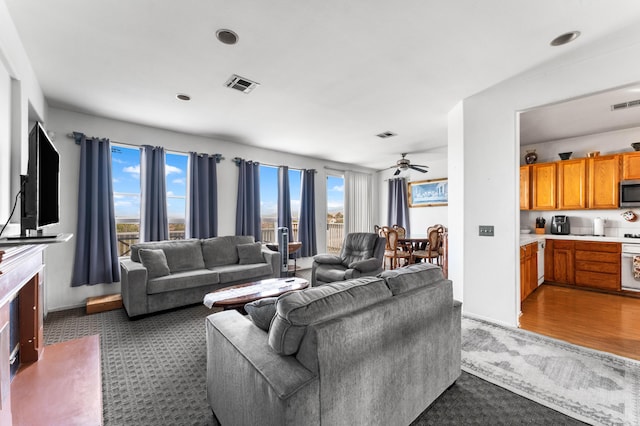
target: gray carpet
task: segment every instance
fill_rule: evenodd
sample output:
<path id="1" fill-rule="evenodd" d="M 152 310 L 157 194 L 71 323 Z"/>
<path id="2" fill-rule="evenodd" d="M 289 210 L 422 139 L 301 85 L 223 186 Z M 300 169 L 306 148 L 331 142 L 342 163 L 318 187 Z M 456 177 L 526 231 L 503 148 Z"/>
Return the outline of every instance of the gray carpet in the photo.
<path id="1" fill-rule="evenodd" d="M 206 400 L 205 369 L 204 318 L 212 312 L 202 305 L 194 306 L 154 315 L 131 322 L 122 309 L 86 316 L 83 308 L 50 313 L 45 320 L 45 345 L 95 334 L 100 335 L 102 361 L 104 425 L 210 425 L 214 423 Z M 582 423 L 464 372 L 459 380 L 424 412 L 412 425 L 511 425 L 520 424 L 543 425 L 573 425 Z"/>

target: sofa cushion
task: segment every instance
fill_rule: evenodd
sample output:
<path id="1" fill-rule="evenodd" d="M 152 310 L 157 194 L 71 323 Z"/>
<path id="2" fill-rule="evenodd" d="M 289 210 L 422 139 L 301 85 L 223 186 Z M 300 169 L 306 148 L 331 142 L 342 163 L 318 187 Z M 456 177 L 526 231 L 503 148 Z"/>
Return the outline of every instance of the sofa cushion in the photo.
<path id="1" fill-rule="evenodd" d="M 241 265 L 236 264 L 234 265 L 229 265 L 217 266 L 211 269 L 211 270 L 219 273 L 220 283 L 227 283 L 239 281 L 249 282 L 253 280 L 260 279 L 271 276 L 273 272 L 271 264 L 265 263 L 259 263 L 261 264 Z"/>
<path id="2" fill-rule="evenodd" d="M 217 272 L 205 269 L 200 270 L 179 272 L 169 275 L 148 280 L 147 287 L 147 294 L 155 294 L 204 286 L 219 284 L 219 276 Z"/>
<path id="3" fill-rule="evenodd" d="M 352 312 L 391 297 L 391 293 L 384 280 L 377 277 L 364 277 L 345 281 L 332 283 L 318 287 L 314 287 L 288 293 L 279 297 L 276 307 L 276 315 L 271 323 L 271 327 L 269 331 L 269 344 L 278 354 L 291 355 L 297 352 L 308 325 L 320 322 Z"/>
<path id="4" fill-rule="evenodd" d="M 236 246 L 238 253 L 239 260 L 239 264 L 242 265 L 262 263 L 266 263 L 266 262 L 262 254 L 262 248 L 261 243 L 257 242 L 255 243 L 243 244 L 239 244 Z"/>
<path id="5" fill-rule="evenodd" d="M 384 279 L 394 296 L 411 290 L 420 287 L 442 280 L 444 277 L 442 270 L 439 266 L 425 262 L 383 272 L 378 276 Z"/>
<path id="6" fill-rule="evenodd" d="M 244 308 L 247 313 L 256 326 L 266 331 L 268 331 L 272 320 L 276 312 L 276 305 L 277 297 L 269 297 L 261 299 L 246 304 Z"/>
<path id="7" fill-rule="evenodd" d="M 236 247 L 239 244 L 246 244 L 254 242 L 254 236 L 222 236 L 202 240 L 202 254 L 204 259 L 205 267 L 210 268 L 217 266 L 224 265 L 237 264 L 239 260 L 238 253 Z"/>
<path id="8" fill-rule="evenodd" d="M 131 260 L 140 262 L 139 253 L 139 249 L 162 249 L 166 255 L 167 263 L 171 273 L 190 270 L 203 269 L 205 265 L 202 254 L 202 250 L 200 240 L 194 239 L 180 240 L 136 243 L 131 246 Z"/>
<path id="9" fill-rule="evenodd" d="M 164 251 L 161 249 L 142 249 L 138 251 L 142 265 L 147 269 L 148 279 L 165 276 L 170 274 L 170 270 L 167 264 L 167 260 Z"/>
<path id="10" fill-rule="evenodd" d="M 347 269 L 347 267 L 340 265 L 329 265 L 319 264 L 316 268 L 315 273 L 316 281 L 320 281 L 325 283 L 329 283 L 339 281 L 344 281 L 345 277 L 345 272 Z"/>

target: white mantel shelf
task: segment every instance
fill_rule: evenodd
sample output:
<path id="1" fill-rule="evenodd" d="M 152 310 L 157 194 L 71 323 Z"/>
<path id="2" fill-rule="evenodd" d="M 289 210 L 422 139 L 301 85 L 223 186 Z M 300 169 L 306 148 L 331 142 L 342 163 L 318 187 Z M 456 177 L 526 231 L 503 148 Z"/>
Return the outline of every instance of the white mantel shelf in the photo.
<path id="1" fill-rule="evenodd" d="M 0 238 L 0 247 L 11 247 L 28 245 L 32 245 L 53 244 L 66 242 L 70 240 L 74 235 L 70 233 L 62 233 L 53 238 L 36 238 L 14 239 L 7 239 L 6 237 Z"/>

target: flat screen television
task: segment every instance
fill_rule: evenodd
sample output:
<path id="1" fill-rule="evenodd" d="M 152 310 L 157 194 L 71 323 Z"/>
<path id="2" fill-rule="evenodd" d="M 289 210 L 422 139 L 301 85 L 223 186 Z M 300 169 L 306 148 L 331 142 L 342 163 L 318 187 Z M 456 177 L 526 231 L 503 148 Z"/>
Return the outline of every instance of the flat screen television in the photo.
<path id="1" fill-rule="evenodd" d="M 47 238 L 56 237 L 56 235 L 44 234 L 42 228 L 59 223 L 59 171 L 60 159 L 59 154 L 42 125 L 38 121 L 29 133 L 28 160 L 27 174 L 21 176 L 22 195 L 21 200 L 21 233 L 19 238 Z"/>

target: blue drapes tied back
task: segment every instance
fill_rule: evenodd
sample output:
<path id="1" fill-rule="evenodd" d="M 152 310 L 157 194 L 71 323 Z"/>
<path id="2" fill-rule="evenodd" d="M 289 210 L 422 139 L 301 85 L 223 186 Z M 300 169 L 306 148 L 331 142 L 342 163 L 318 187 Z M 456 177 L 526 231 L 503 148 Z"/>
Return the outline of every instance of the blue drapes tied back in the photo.
<path id="1" fill-rule="evenodd" d="M 389 226 L 396 224 L 405 228 L 407 235 L 410 235 L 410 229 L 409 212 L 407 192 L 407 184 L 405 178 L 398 178 L 394 179 L 389 179 L 388 192 L 389 196 L 388 203 L 388 222 Z"/>
<path id="2" fill-rule="evenodd" d="M 259 163 L 250 161 L 246 161 L 239 158 L 235 160 L 239 170 L 238 179 L 238 186 L 236 216 L 236 235 L 253 235 L 256 241 L 261 240 L 260 194 L 259 169 Z"/>
<path id="3" fill-rule="evenodd" d="M 158 241 L 169 239 L 168 226 L 166 191 L 165 158 L 165 150 L 161 147 L 155 147 L 144 145 L 140 147 L 141 155 L 141 165 L 140 169 L 141 185 L 141 212 L 140 241 Z"/>
<path id="4" fill-rule="evenodd" d="M 115 221 L 112 181 L 110 143 L 108 139 L 100 139 L 86 138 L 84 134 L 74 133 L 75 141 L 81 145 L 78 202 L 78 217 L 74 265 L 71 282 L 71 286 L 89 285 L 118 282 L 120 278 Z"/>
<path id="5" fill-rule="evenodd" d="M 278 227 L 285 227 L 289 230 L 288 234 L 289 242 L 293 241 L 293 233 L 291 211 L 290 192 L 288 166 L 279 166 L 278 171 L 278 198 L 277 215 Z"/>
<path id="6" fill-rule="evenodd" d="M 316 228 L 315 207 L 315 169 L 302 170 L 302 179 L 301 202 L 300 217 L 298 231 L 298 239 L 302 244 L 301 248 L 299 253 L 301 257 L 309 257 L 317 254 Z"/>
<path id="7" fill-rule="evenodd" d="M 187 205 L 186 238 L 194 238 L 203 239 L 217 236 L 218 219 L 217 190 L 217 157 L 208 155 L 189 152 L 190 170 L 188 188 L 189 186 Z"/>

